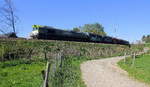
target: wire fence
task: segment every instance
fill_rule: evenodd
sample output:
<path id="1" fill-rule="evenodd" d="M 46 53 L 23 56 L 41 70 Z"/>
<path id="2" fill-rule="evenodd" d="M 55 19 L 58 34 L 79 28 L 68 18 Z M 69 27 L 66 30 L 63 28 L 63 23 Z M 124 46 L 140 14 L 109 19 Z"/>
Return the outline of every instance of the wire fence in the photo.
<path id="1" fill-rule="evenodd" d="M 59 70 L 60 71 L 62 72 L 62 68 L 64 60 L 63 51 L 64 50 L 59 51 L 58 53 L 54 54 L 53 55 L 54 58 L 46 59 L 47 58 L 49 57 L 45 56 L 46 58 L 45 59 L 47 60 L 47 65 L 45 70 L 44 71 L 43 75 L 44 79 L 43 77 L 43 83 L 41 87 L 52 87 L 52 84 L 54 83 L 52 83 L 54 79 L 55 78 L 56 78 L 56 74 Z M 59 78 L 62 78 L 63 77 L 61 73 L 59 73 Z M 55 79 L 56 84 L 58 79 Z M 63 79 L 60 80 L 62 80 L 61 82 L 63 85 Z M 63 87 L 62 85 L 61 87 Z M 46 54 L 47 56 L 47 53 Z"/>
<path id="2" fill-rule="evenodd" d="M 62 72 L 64 71 L 63 67 L 67 65 L 64 64 L 68 57 L 66 56 L 83 56 L 89 59 L 89 60 L 94 59 L 106 57 L 116 56 L 120 56 L 124 54 L 124 52 L 129 52 L 133 51 L 129 48 L 123 46 L 113 45 L 104 45 L 87 43 L 82 43 L 64 42 L 48 42 L 36 41 L 38 42 L 32 41 L 21 41 L 17 40 L 19 41 L 1 41 L 0 44 L 0 61 L 14 60 L 19 59 L 25 59 L 29 60 L 34 61 L 42 60 L 47 61 L 47 65 L 44 71 L 41 71 L 41 75 L 43 80 L 41 84 L 41 87 L 53 87 L 53 85 L 58 85 L 54 87 L 63 87 L 64 80 L 63 79 L 65 78 Z M 137 46 L 140 47 L 136 50 L 142 50 L 143 47 Z M 137 48 L 136 46 L 135 48 Z"/>

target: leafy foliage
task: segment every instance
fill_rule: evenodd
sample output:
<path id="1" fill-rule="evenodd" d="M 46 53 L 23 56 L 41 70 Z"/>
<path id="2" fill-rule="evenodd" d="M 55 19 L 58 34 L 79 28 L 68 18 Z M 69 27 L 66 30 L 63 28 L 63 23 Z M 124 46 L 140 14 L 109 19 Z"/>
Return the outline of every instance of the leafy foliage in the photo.
<path id="1" fill-rule="evenodd" d="M 81 27 L 82 26 L 73 28 L 73 31 L 77 32 L 81 32 L 79 31 L 83 32 L 87 32 L 99 35 L 104 35 L 105 37 L 106 33 L 104 30 L 104 28 L 101 24 L 97 23 L 93 23 L 95 24 L 85 24 L 85 25 Z"/>
<path id="2" fill-rule="evenodd" d="M 150 35 L 146 35 L 148 36 L 143 36 L 142 38 L 142 42 L 143 41 L 147 43 L 150 43 Z"/>
<path id="3" fill-rule="evenodd" d="M 73 28 L 73 31 L 78 32 L 80 32 L 80 29 L 76 27 L 77 28 Z"/>
<path id="4" fill-rule="evenodd" d="M 51 81 L 52 85 L 50 86 L 55 87 L 87 87 L 83 84 L 85 83 L 82 81 L 80 69 L 80 64 L 84 61 L 85 61 L 86 58 L 84 57 L 75 57 L 71 56 L 73 57 L 69 56 L 71 57 L 66 57 L 64 61 L 63 62 L 63 66 L 56 71 L 54 78 L 53 77 Z"/>
<path id="5" fill-rule="evenodd" d="M 104 32 L 104 28 L 101 24 L 97 23 L 94 23 L 96 24 L 86 24 L 82 27 L 81 28 L 82 31 L 85 32 L 89 32 L 95 34 L 102 35 L 106 35 L 105 30 Z"/>

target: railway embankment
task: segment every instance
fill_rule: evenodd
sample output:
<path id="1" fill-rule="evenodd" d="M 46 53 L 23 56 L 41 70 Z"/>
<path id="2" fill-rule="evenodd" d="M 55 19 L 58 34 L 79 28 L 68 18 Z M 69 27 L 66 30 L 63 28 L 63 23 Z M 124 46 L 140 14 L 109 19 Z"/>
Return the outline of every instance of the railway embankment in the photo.
<path id="1" fill-rule="evenodd" d="M 138 51 L 143 50 L 143 45 L 133 46 L 132 47 L 133 50 L 127 46 L 117 45 L 104 44 L 94 43 L 73 42 L 65 41 L 44 40 L 29 40 L 15 39 L 17 40 L 11 39 L 1 39 L 0 42 L 0 70 L 1 68 L 0 74 L 1 82 L 3 82 L 4 83 L 0 83 L 3 87 L 13 85 L 14 87 L 17 86 L 21 87 L 28 86 L 37 87 L 37 85 L 42 85 L 43 83 L 42 71 L 44 70 L 46 65 L 46 61 L 48 61 L 51 63 L 51 67 L 50 71 L 49 80 L 48 79 L 49 86 L 56 87 L 64 86 L 65 87 L 85 87 L 85 85 L 81 77 L 80 64 L 85 61 L 90 60 L 96 59 L 105 58 L 113 56 L 119 56 L 124 55 L 124 52 Z M 12 72 L 9 71 L 11 70 Z"/>

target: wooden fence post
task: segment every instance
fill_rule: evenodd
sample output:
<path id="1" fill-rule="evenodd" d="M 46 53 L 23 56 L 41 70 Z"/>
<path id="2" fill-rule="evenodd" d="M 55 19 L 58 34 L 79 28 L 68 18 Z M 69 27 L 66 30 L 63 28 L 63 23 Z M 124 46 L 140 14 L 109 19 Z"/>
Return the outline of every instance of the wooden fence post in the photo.
<path id="1" fill-rule="evenodd" d="M 48 87 L 48 78 L 50 70 L 50 64 L 51 63 L 47 62 L 46 70 L 45 73 L 45 77 L 44 75 L 45 79 L 44 77 L 43 87 Z"/>
<path id="2" fill-rule="evenodd" d="M 133 58 L 132 63 L 132 68 L 134 66 L 135 62 L 136 55 L 134 51 L 133 57 L 131 58 Z"/>
<path id="3" fill-rule="evenodd" d="M 126 63 L 126 51 L 124 54 L 124 63 Z"/>
<path id="4" fill-rule="evenodd" d="M 2 56 L 1 54 L 2 60 L 2 61 L 6 60 L 4 58 L 4 51 L 5 49 L 3 45 L 2 47 L 2 54 L 1 52 Z"/>

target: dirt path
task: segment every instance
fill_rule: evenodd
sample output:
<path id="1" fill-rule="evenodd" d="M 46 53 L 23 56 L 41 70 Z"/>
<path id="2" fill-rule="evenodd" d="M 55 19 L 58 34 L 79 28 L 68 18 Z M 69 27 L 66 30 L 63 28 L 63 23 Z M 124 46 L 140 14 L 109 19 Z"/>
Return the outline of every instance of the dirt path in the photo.
<path id="1" fill-rule="evenodd" d="M 124 58 L 122 57 L 113 57 L 115 58 L 102 59 L 98 60 L 94 60 L 85 62 L 82 64 L 81 65 L 82 77 L 84 81 L 87 86 L 88 87 L 150 87 L 146 85 L 145 84 L 134 80 L 128 77 L 128 76 L 127 72 L 124 71 L 118 67 L 117 68 L 117 64 L 116 63 L 120 60 Z"/>

